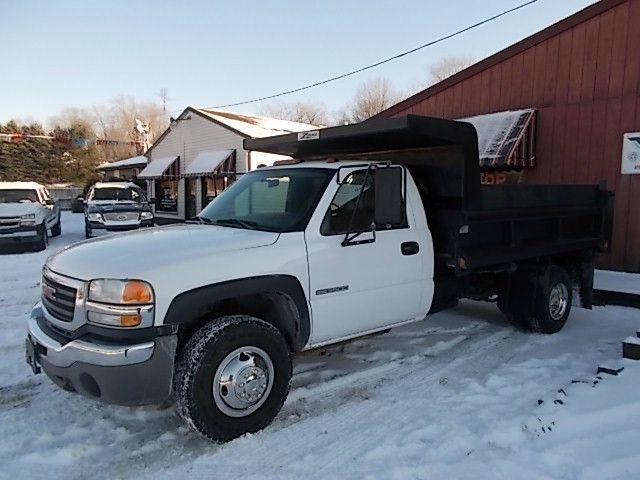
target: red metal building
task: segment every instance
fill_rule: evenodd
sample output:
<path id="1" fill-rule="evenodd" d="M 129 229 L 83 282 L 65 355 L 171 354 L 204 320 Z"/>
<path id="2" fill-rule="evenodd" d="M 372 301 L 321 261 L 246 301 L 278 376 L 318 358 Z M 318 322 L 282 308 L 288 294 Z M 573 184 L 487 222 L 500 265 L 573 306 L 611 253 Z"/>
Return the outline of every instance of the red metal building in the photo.
<path id="1" fill-rule="evenodd" d="M 615 190 L 615 213 L 612 252 L 601 260 L 601 267 L 640 272 L 640 159 L 634 152 L 628 159 L 637 163 L 638 174 L 620 174 L 623 155 L 623 134 L 640 132 L 640 0 L 602 0 L 597 3 L 499 52 L 389 108 L 378 116 L 398 116 L 412 113 L 449 118 L 461 118 L 502 111 L 528 109 L 536 109 L 534 131 L 535 141 L 534 160 L 518 164 L 519 180 L 531 183 L 596 183 L 605 179 L 608 187 Z M 505 165 L 505 170 L 514 170 L 513 165 Z"/>

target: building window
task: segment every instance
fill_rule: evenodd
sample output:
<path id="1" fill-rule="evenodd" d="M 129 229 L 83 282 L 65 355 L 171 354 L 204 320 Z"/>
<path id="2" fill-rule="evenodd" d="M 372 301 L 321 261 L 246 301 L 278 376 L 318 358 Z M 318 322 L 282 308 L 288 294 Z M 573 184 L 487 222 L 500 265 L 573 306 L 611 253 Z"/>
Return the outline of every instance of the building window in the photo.
<path id="1" fill-rule="evenodd" d="M 233 183 L 234 180 L 232 176 L 227 176 L 218 175 L 214 176 L 201 177 L 202 186 L 201 184 L 202 200 L 202 209 L 204 209 L 212 200 Z"/>
<path id="2" fill-rule="evenodd" d="M 156 211 L 175 213 L 177 213 L 178 201 L 178 179 L 159 179 L 155 181 Z"/>

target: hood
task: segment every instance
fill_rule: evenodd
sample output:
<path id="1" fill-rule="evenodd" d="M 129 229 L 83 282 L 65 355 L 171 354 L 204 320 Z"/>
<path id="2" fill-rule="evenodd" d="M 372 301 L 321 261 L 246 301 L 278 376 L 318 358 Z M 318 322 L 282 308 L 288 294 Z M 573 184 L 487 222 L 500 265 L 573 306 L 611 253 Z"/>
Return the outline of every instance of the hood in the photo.
<path id="1" fill-rule="evenodd" d="M 146 279 L 169 264 L 173 264 L 179 269 L 181 264 L 191 263 L 194 258 L 208 259 L 218 254 L 270 245 L 277 242 L 278 233 L 196 224 L 182 224 L 141 230 L 96 238 L 71 245 L 49 259 L 46 265 L 55 272 L 82 280 L 101 278 L 133 278 Z"/>
<path id="2" fill-rule="evenodd" d="M 33 202 L 27 203 L 0 203 L 0 217 L 14 217 L 32 213 L 36 213 L 41 205 Z"/>

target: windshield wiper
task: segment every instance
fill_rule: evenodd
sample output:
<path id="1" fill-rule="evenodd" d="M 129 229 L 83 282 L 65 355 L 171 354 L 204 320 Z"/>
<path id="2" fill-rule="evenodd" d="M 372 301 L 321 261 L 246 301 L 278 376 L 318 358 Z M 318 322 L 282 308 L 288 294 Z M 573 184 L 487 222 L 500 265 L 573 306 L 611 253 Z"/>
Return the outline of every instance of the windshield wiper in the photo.
<path id="1" fill-rule="evenodd" d="M 223 219 L 218 219 L 214 221 L 207 219 L 210 223 L 217 225 L 226 226 L 230 226 L 234 225 L 239 226 L 245 229 L 255 229 L 260 226 L 256 222 L 244 220 L 242 220 L 235 218 L 225 218 Z"/>

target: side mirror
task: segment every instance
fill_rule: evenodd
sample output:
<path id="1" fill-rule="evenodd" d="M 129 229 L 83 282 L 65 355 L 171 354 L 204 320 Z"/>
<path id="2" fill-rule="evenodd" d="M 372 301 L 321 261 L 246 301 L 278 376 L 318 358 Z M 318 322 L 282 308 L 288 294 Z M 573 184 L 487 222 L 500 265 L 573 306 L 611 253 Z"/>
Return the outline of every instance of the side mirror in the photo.
<path id="1" fill-rule="evenodd" d="M 403 195 L 403 173 L 401 167 L 378 167 L 375 171 L 375 210 L 374 217 L 375 223 L 378 229 L 384 229 L 394 225 L 402 224 L 405 221 Z"/>
<path id="2" fill-rule="evenodd" d="M 55 201 L 52 199 L 46 199 L 45 202 L 46 205 L 51 206 L 55 205 Z"/>

